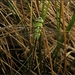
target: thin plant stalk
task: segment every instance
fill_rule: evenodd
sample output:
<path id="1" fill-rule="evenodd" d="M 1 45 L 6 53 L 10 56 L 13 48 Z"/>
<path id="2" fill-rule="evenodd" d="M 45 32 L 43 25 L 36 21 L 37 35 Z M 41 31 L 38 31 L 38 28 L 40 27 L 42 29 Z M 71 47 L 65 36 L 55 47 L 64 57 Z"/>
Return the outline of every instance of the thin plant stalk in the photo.
<path id="1" fill-rule="evenodd" d="M 62 17 L 63 25 L 63 29 L 64 33 L 63 31 L 64 41 L 64 74 L 66 74 L 66 64 L 67 66 L 66 61 L 66 55 L 67 51 L 66 46 L 66 30 L 65 26 L 64 13 L 64 0 L 61 1 L 62 5 Z"/>
<path id="2" fill-rule="evenodd" d="M 25 13 L 23 5 L 23 0 L 20 0 L 20 3 L 22 11 L 23 17 L 21 18 L 25 18 L 23 22 L 24 22 L 24 25 L 26 25 L 26 17 L 24 13 Z"/>
<path id="3" fill-rule="evenodd" d="M 48 45 L 48 40 L 47 40 L 47 37 L 46 38 L 45 29 L 43 28 L 43 33 L 46 40 L 45 43 L 47 47 L 48 53 L 50 53 L 48 54 L 50 56 L 49 58 L 50 60 L 51 73 L 52 73 L 52 75 L 54 75 L 54 72 L 53 72 L 53 64 L 52 64 L 51 52 L 50 52 L 50 49 Z M 48 1 L 48 5 L 46 9 L 46 12 L 44 10 L 45 9 L 45 0 L 42 0 L 42 17 L 44 21 L 46 19 L 46 16 L 48 11 L 49 5 L 50 4 L 50 1 Z M 44 52 L 45 53 L 45 52 Z M 45 54 L 44 55 L 45 55 Z"/>

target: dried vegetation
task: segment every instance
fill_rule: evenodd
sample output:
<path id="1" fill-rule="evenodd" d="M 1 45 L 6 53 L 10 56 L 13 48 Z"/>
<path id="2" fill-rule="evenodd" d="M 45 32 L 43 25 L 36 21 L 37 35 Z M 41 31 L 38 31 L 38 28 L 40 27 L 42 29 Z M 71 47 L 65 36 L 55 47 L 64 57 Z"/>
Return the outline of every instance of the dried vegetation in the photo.
<path id="1" fill-rule="evenodd" d="M 63 43 L 59 42 L 63 45 L 60 48 L 59 52 L 58 50 L 58 58 L 54 60 L 52 56 L 52 54 L 56 47 L 58 43 L 58 33 L 59 31 L 57 29 L 57 20 L 56 7 L 55 2 L 51 1 L 50 2 L 50 6 L 49 4 L 48 10 L 45 21 L 44 21 L 43 25 L 41 41 L 42 42 L 41 44 L 37 42 L 36 48 L 35 46 L 35 45 L 33 42 L 33 37 L 32 37 L 28 35 L 32 33 L 29 31 L 29 27 L 31 31 L 32 26 L 32 25 L 34 21 L 37 17 L 42 15 L 42 2 L 39 0 L 38 1 L 38 4 L 36 1 L 38 0 L 33 0 L 29 1 L 30 0 L 25 1 L 25 0 L 22 2 L 22 0 L 19 1 L 11 0 L 11 2 L 13 6 L 14 7 L 9 7 L 6 1 L 4 3 L 3 0 L 0 3 L 0 71 L 1 73 L 6 75 L 7 74 L 16 74 L 16 73 L 20 75 L 23 74 L 43 74 L 51 74 L 55 75 L 60 74 L 64 74 L 65 72 L 70 75 L 75 74 L 75 54 L 75 23 L 73 26 L 70 30 L 69 33 L 68 38 L 66 37 L 67 42 L 66 43 L 66 51 L 67 49 L 66 56 L 66 68 L 64 72 L 64 50 Z M 69 23 L 72 18 L 72 16 L 74 12 L 74 8 L 75 6 L 74 1 L 70 1 L 70 3 L 66 0 L 64 7 L 64 17 L 65 23 L 64 23 L 66 27 L 67 27 Z M 60 31 L 60 36 L 63 36 L 63 25 L 62 18 L 61 16 Z M 38 56 L 40 51 L 37 51 L 40 49 L 36 49 L 40 46 L 38 45 L 41 45 L 41 52 L 42 58 Z M 35 55 L 32 58 L 31 51 L 33 47 L 34 49 L 35 48 Z M 59 10 L 60 8 L 60 4 L 62 3 L 58 0 L 57 2 L 57 6 Z M 46 0 L 45 3 L 45 10 L 48 4 L 48 1 Z M 39 5 L 39 10 L 38 8 Z M 41 66 L 42 63 L 42 68 Z"/>

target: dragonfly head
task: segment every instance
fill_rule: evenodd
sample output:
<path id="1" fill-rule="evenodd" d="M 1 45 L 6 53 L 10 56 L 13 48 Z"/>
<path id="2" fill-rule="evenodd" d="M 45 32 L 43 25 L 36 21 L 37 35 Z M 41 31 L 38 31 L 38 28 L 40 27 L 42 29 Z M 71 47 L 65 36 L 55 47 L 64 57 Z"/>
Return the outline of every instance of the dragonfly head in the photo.
<path id="1" fill-rule="evenodd" d="M 36 23 L 37 22 L 43 23 L 44 22 L 42 18 L 43 17 L 39 17 L 36 19 Z"/>

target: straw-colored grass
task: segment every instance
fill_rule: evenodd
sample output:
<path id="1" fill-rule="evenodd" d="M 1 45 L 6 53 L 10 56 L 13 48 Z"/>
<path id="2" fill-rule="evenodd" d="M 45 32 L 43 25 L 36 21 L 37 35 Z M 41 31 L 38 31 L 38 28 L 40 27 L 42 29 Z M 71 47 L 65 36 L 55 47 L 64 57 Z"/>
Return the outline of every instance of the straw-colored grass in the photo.
<path id="1" fill-rule="evenodd" d="M 39 74 L 40 75 L 45 74 L 49 74 L 54 75 L 63 74 L 67 75 L 68 74 L 70 75 L 75 74 L 75 54 L 75 37 L 75 28 L 74 30 L 75 25 L 74 23 L 75 19 L 74 4 L 72 0 L 68 1 L 66 0 L 64 3 L 64 0 L 50 0 L 52 1 L 46 0 L 22 0 L 18 1 L 14 0 L 4 0 L 4 3 L 3 0 L 0 3 L 0 68 L 0 74 L 4 74 L 5 75 L 10 74 L 17 75 L 26 74 L 31 74 L 35 75 Z M 34 33 L 35 27 L 34 29 L 33 24 L 35 24 L 36 17 L 37 19 L 38 17 L 42 17 L 44 21 L 42 25 L 43 25 L 42 29 L 41 30 L 41 35 L 38 40 L 35 40 L 34 37 Z"/>

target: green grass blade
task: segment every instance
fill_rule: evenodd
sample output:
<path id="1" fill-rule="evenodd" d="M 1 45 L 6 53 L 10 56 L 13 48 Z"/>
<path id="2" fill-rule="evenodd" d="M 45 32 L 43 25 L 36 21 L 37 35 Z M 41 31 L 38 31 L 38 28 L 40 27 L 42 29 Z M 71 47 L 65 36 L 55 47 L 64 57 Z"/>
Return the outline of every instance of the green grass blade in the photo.
<path id="1" fill-rule="evenodd" d="M 42 72 L 42 47 L 41 49 L 42 45 L 42 39 L 40 35 L 39 42 L 39 47 L 38 52 L 39 50 L 38 60 L 40 64 L 40 72 Z"/>
<path id="2" fill-rule="evenodd" d="M 60 8 L 58 7 L 57 2 L 56 0 L 55 0 L 56 12 L 56 17 L 57 23 L 57 27 L 58 35 L 57 33 L 58 37 L 57 42 L 58 40 L 57 45 L 57 46 L 54 51 L 53 54 L 53 62 L 55 58 L 57 63 L 58 53 L 58 52 L 60 48 L 62 45 L 61 43 L 63 42 L 62 38 L 63 39 L 60 34 L 62 33 L 60 33 L 61 23 L 61 5 L 60 3 Z"/>
<path id="3" fill-rule="evenodd" d="M 71 20 L 66 29 L 67 32 L 69 32 L 73 25 L 75 21 L 75 11 L 74 13 Z"/>
<path id="4" fill-rule="evenodd" d="M 63 41 L 63 38 L 62 35 L 58 43 L 61 43 L 57 45 L 52 55 L 54 61 L 58 56 L 58 53 L 62 45 Z M 69 23 L 67 28 L 65 29 L 69 32 L 73 25 L 74 25 L 75 19 L 75 11 L 74 13 L 71 20 L 70 19 L 70 23 Z M 66 34 L 68 35 L 68 33 Z"/>
<path id="5" fill-rule="evenodd" d="M 40 64 L 40 72 L 42 72 L 42 47 L 41 49 L 42 45 L 41 42 L 42 44 L 42 36 L 40 36 L 39 41 L 39 47 L 38 52 L 39 50 L 39 56 L 38 60 Z M 50 1 L 48 1 L 48 4 L 45 9 L 45 1 L 47 0 L 42 0 L 42 17 L 44 21 L 46 18 L 46 17 L 50 3 Z M 45 10 L 45 11 L 44 12 L 44 10 Z"/>
<path id="6" fill-rule="evenodd" d="M 13 12 L 13 16 L 17 24 L 20 20 L 20 17 L 13 5 L 10 1 L 11 0 L 7 0 L 7 4 L 10 9 L 13 10 L 14 10 L 15 14 Z"/>
<path id="7" fill-rule="evenodd" d="M 29 61 L 33 54 L 33 50 L 32 52 L 27 59 L 22 65 L 19 69 L 18 72 L 23 68 L 25 64 Z M 17 73 L 14 74 L 17 75 Z"/>
<path id="8" fill-rule="evenodd" d="M 44 21 L 46 18 L 46 17 L 48 10 L 50 3 L 50 1 L 48 1 L 48 4 L 46 8 L 45 7 L 45 0 L 42 0 L 42 17 Z M 45 8 L 46 11 L 44 11 Z"/>
<path id="9" fill-rule="evenodd" d="M 45 4 L 45 0 L 42 0 L 42 17 L 44 21 L 44 10 Z"/>

